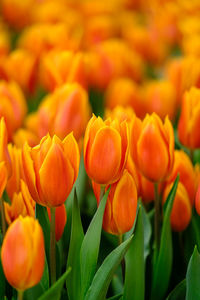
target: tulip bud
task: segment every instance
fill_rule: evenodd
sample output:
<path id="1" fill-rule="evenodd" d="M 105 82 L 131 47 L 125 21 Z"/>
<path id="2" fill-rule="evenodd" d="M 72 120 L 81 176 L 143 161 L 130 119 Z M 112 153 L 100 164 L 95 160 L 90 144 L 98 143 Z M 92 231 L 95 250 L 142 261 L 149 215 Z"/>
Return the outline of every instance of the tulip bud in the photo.
<path id="1" fill-rule="evenodd" d="M 199 89 L 192 87 L 189 91 L 184 94 L 184 97 L 181 109 L 181 113 L 180 118 L 178 124 L 178 135 L 181 143 L 187 147 L 191 149 L 200 148 L 200 133 L 199 129 L 200 117 L 200 89 Z"/>
<path id="2" fill-rule="evenodd" d="M 133 118 L 135 114 L 132 108 L 131 107 L 127 107 L 117 106 L 114 109 L 110 110 L 111 109 L 106 109 L 105 112 L 105 119 L 110 118 L 113 120 L 118 118 L 119 122 L 127 121 L 129 124 Z"/>
<path id="3" fill-rule="evenodd" d="M 25 144 L 22 151 L 22 166 L 24 173 L 24 177 L 32 198 L 38 203 L 45 206 L 52 207 L 59 206 L 64 203 L 68 196 L 78 175 L 80 156 L 78 145 L 71 132 L 62 142 L 55 134 L 52 138 L 48 135 L 43 138 L 38 146 L 32 148 Z"/>
<path id="4" fill-rule="evenodd" d="M 134 119 L 131 125 L 130 134 L 130 151 L 133 159 L 137 167 L 146 178 L 154 182 L 162 181 L 168 177 L 171 171 L 173 166 L 174 156 L 174 135 L 173 128 L 167 116 L 164 123 L 164 125 L 158 116 L 154 113 L 151 115 L 146 115 L 145 119 L 142 121 L 136 117 Z"/>
<path id="5" fill-rule="evenodd" d="M 21 215 L 22 217 L 29 216 L 34 217 L 35 215 L 35 202 L 32 198 L 28 190 L 27 185 L 23 182 L 25 181 L 21 180 L 21 188 L 19 192 L 18 193 L 14 193 L 11 199 L 11 205 L 6 202 L 4 202 L 6 220 L 9 225 L 16 219 Z"/>
<path id="6" fill-rule="evenodd" d="M 87 93 L 80 85 L 76 83 L 66 84 L 55 90 L 53 94 L 48 95 L 42 102 L 39 108 L 38 114 L 39 122 L 39 134 L 41 138 L 49 132 L 51 135 L 55 134 L 62 139 L 73 130 L 74 135 L 77 141 L 84 134 L 86 126 L 89 120 L 91 113 L 91 111 Z"/>
<path id="7" fill-rule="evenodd" d="M 185 230 L 187 226 L 188 226 L 191 219 L 192 213 L 192 211 L 189 197 L 188 196 L 187 191 L 184 186 L 181 182 L 179 182 L 173 204 L 171 215 L 170 217 L 172 229 L 175 231 L 181 231 Z M 165 188 L 163 195 L 163 202 L 164 204 L 170 191 L 172 187 L 173 183 L 172 183 Z"/>
<path id="8" fill-rule="evenodd" d="M 111 121 L 111 118 L 104 121 L 99 117 L 97 118 L 94 114 L 88 124 L 86 130 L 84 140 L 84 160 L 86 171 L 89 177 L 96 182 L 100 184 L 109 184 L 114 182 L 118 180 L 122 173 L 126 163 L 129 147 L 129 140 L 127 122 L 118 123 L 120 122 L 117 120 Z"/>
<path id="9" fill-rule="evenodd" d="M 60 206 L 56 207 L 55 214 L 55 231 L 56 241 L 59 241 L 61 238 L 64 231 L 64 228 L 66 224 L 67 219 L 67 215 L 65 205 L 63 204 Z M 47 207 L 47 210 L 50 222 L 51 222 L 51 211 L 49 207 Z"/>
<path id="10" fill-rule="evenodd" d="M 130 230 L 132 227 L 135 219 L 137 207 L 137 191 L 135 181 L 127 170 L 124 171 L 120 179 L 116 182 L 112 184 L 108 197 L 104 214 L 103 222 L 103 226 L 104 230 L 112 234 L 116 234 L 117 235 L 122 234 Z M 94 182 L 93 183 L 94 194 L 99 205 L 100 197 L 100 185 Z M 106 186 L 106 190 L 110 187 Z"/>
<path id="11" fill-rule="evenodd" d="M 12 286 L 18 290 L 25 290 L 32 287 L 38 283 L 41 279 L 43 273 L 44 267 L 45 258 L 44 241 L 43 233 L 42 229 L 37 220 L 31 217 L 27 217 L 23 218 L 21 216 L 13 222 L 8 229 L 4 238 L 2 247 L 1 252 L 1 259 L 4 273 L 8 281 Z"/>
<path id="12" fill-rule="evenodd" d="M 184 151 L 180 150 L 175 150 L 174 153 L 174 163 L 172 171 L 170 175 L 167 180 L 168 185 L 169 184 L 174 182 L 179 173 L 180 177 L 179 181 L 183 184 L 187 191 L 190 201 L 191 205 L 193 205 L 195 196 L 196 189 L 195 174 L 194 168 L 190 159 L 186 153 Z"/>

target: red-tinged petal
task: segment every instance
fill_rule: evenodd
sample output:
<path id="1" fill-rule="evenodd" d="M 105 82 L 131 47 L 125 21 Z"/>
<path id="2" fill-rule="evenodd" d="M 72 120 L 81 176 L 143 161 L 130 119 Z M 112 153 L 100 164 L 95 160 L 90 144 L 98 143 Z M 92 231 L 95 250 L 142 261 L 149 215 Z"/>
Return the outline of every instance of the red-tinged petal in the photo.
<path id="1" fill-rule="evenodd" d="M 121 138 L 119 134 L 115 129 L 108 127 L 103 127 L 97 132 L 95 137 L 93 141 L 93 144 L 89 153 L 88 162 L 88 175 L 92 178 L 97 182 L 101 184 L 111 183 L 115 177 L 118 171 L 120 165 L 121 153 Z"/>
<path id="2" fill-rule="evenodd" d="M 57 144 L 53 142 L 51 147 L 48 152 L 42 165 L 39 172 L 40 182 L 42 194 L 42 201 L 41 199 L 43 205 L 52 206 L 54 207 L 63 204 L 67 198 L 70 192 L 74 182 L 74 171 L 69 161 L 64 157 L 62 148 Z"/>
<path id="3" fill-rule="evenodd" d="M 133 225 L 135 219 L 137 206 L 137 192 L 136 188 L 135 183 L 131 175 L 125 169 L 124 173 L 117 184 L 114 196 L 112 205 L 113 213 L 113 218 L 115 222 L 117 229 L 117 234 L 121 234 L 126 232 L 130 230 Z"/>

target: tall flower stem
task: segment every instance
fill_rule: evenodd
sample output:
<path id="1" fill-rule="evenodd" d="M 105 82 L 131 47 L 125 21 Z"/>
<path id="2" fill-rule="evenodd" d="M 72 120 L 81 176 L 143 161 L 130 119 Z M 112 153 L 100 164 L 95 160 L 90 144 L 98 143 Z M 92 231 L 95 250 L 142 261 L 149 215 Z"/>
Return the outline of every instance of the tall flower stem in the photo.
<path id="1" fill-rule="evenodd" d="M 154 187 L 155 203 L 155 211 L 154 226 L 155 242 L 156 248 L 158 251 L 160 244 L 160 199 L 158 191 L 158 183 L 154 183 Z"/>
<path id="2" fill-rule="evenodd" d="M 56 247 L 55 230 L 55 212 L 56 208 L 52 207 L 51 210 L 51 214 L 50 231 L 50 269 L 51 281 L 51 285 L 53 285 L 56 281 Z"/>
<path id="3" fill-rule="evenodd" d="M 18 293 L 17 300 L 23 300 L 24 291 L 18 291 Z"/>
<path id="4" fill-rule="evenodd" d="M 125 279 L 125 262 L 124 257 L 121 261 L 121 265 L 122 273 L 123 283 Z M 121 234 L 118 236 L 119 244 L 120 245 L 121 245 L 123 241 L 123 234 Z"/>
<path id="5" fill-rule="evenodd" d="M 3 198 L 0 198 L 0 203 L 1 217 L 1 221 L 2 229 L 3 237 L 5 236 L 6 230 L 6 226 L 5 211 L 4 202 Z"/>

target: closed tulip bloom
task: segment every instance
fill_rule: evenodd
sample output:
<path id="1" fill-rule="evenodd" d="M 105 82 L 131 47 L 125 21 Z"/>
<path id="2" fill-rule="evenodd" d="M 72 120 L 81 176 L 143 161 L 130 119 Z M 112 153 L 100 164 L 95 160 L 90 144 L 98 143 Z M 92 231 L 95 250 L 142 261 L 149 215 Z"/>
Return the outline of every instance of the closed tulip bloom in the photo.
<path id="1" fill-rule="evenodd" d="M 189 157 L 184 151 L 180 150 L 175 150 L 174 155 L 174 163 L 172 171 L 168 179 L 167 178 L 167 183 L 173 183 L 179 173 L 180 177 L 179 181 L 183 184 L 187 191 L 190 201 L 191 205 L 193 205 L 196 191 L 196 184 L 195 177 L 196 177 L 193 165 Z"/>
<path id="2" fill-rule="evenodd" d="M 111 118 L 112 120 L 117 119 L 119 120 L 119 122 L 127 121 L 129 124 L 133 118 L 135 114 L 133 109 L 130 107 L 116 106 L 115 108 L 111 110 L 112 109 L 106 109 L 104 115 L 105 119 L 107 118 Z"/>
<path id="3" fill-rule="evenodd" d="M 189 91 L 184 94 L 184 97 L 181 109 L 181 113 L 178 125 L 178 134 L 180 142 L 187 147 L 191 149 L 200 148 L 200 133 L 199 129 L 200 123 L 200 89 L 199 89 L 192 87 Z"/>
<path id="4" fill-rule="evenodd" d="M 0 121 L 0 162 L 4 162 L 8 173 L 8 177 L 12 176 L 11 175 L 12 169 L 10 155 L 9 156 L 7 141 L 8 143 L 8 135 L 4 118 L 1 118 Z"/>
<path id="5" fill-rule="evenodd" d="M 32 198 L 29 192 L 26 184 L 21 179 L 21 188 L 19 193 L 14 193 L 12 198 L 11 199 L 11 206 L 8 202 L 4 202 L 6 220 L 9 225 L 16 219 L 21 215 L 22 217 L 29 216 L 34 217 L 35 215 L 35 202 Z"/>
<path id="6" fill-rule="evenodd" d="M 129 231 L 132 227 L 135 219 L 137 207 L 137 191 L 135 181 L 127 170 L 124 170 L 123 174 L 119 180 L 111 185 L 111 189 L 109 193 L 104 214 L 103 222 L 103 226 L 104 230 L 112 234 L 118 235 Z M 100 200 L 100 185 L 94 182 L 93 183 L 93 187 L 95 195 L 98 205 Z M 106 185 L 106 189 L 110 188 Z"/>
<path id="7" fill-rule="evenodd" d="M 97 118 L 94 114 L 88 124 L 86 130 L 84 140 L 84 160 L 86 171 L 89 177 L 96 182 L 103 185 L 112 183 L 118 180 L 122 173 L 126 163 L 129 147 L 128 127 L 125 121 L 121 123 L 117 120 L 111 121 L 111 118 L 104 121 L 99 117 Z"/>
<path id="8" fill-rule="evenodd" d="M 67 215 L 65 205 L 63 204 L 60 206 L 56 207 L 55 214 L 55 231 L 56 241 L 59 241 L 61 238 L 63 234 L 67 219 Z M 50 208 L 47 208 L 48 215 L 51 222 L 51 213 Z"/>
<path id="9" fill-rule="evenodd" d="M 43 138 L 38 146 L 32 148 L 25 144 L 22 153 L 22 165 L 24 173 L 24 177 L 31 195 L 36 202 L 44 206 L 53 207 L 57 207 L 64 203 L 68 196 L 78 175 L 80 156 L 78 145 L 71 132 L 62 142 L 55 134 L 52 138 L 48 135 Z"/>
<path id="10" fill-rule="evenodd" d="M 130 134 L 130 149 L 132 157 L 137 167 L 142 174 L 148 179 L 154 182 L 158 182 L 162 181 L 168 177 L 172 169 L 174 160 L 174 135 L 173 128 L 167 116 L 165 119 L 164 125 L 158 116 L 154 113 L 151 115 L 146 115 L 145 119 L 142 121 L 136 117 L 134 119 L 131 125 Z"/>
<path id="11" fill-rule="evenodd" d="M 13 222 L 8 229 L 4 238 L 2 247 L 1 252 L 1 259 L 4 272 L 6 278 L 11 285 L 16 289 L 22 291 L 32 287 L 38 283 L 41 279 L 43 273 L 44 267 L 45 258 L 44 241 L 43 232 L 41 227 L 38 221 L 31 217 L 24 217 L 26 218 L 20 217 Z"/>
<path id="12" fill-rule="evenodd" d="M 189 197 L 187 191 L 184 186 L 180 181 L 178 184 L 177 191 L 175 196 L 171 214 L 170 218 L 171 222 L 172 229 L 175 231 L 182 231 L 186 229 L 190 222 L 192 214 L 192 210 Z M 165 202 L 170 191 L 172 187 L 173 183 L 172 183 L 165 188 L 163 195 L 163 203 Z"/>

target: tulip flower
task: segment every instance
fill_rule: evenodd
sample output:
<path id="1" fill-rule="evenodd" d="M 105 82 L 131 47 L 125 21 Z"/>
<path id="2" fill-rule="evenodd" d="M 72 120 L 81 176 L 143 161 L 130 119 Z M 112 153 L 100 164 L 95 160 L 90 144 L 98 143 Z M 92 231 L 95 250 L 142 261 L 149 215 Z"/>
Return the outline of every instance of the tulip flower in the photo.
<path id="1" fill-rule="evenodd" d="M 60 206 L 56 207 L 55 214 L 55 231 L 56 241 L 59 241 L 61 238 L 64 231 L 64 228 L 66 224 L 67 219 L 67 215 L 65 205 L 63 204 Z M 48 215 L 51 222 L 51 212 L 49 208 L 47 208 Z"/>
<path id="2" fill-rule="evenodd" d="M 126 163 L 129 147 L 128 127 L 125 121 L 121 123 L 117 120 L 111 121 L 111 118 L 104 121 L 99 117 L 97 118 L 94 114 L 88 124 L 86 130 L 84 140 L 84 158 L 85 168 L 88 175 L 92 180 L 98 183 L 103 185 L 112 183 L 118 180 L 122 173 Z"/>
<path id="3" fill-rule="evenodd" d="M 5 276 L 8 281 L 13 287 L 19 291 L 23 291 L 36 285 L 41 279 L 43 273 L 44 267 L 45 258 L 44 241 L 43 232 L 41 227 L 38 221 L 31 217 L 24 217 L 26 218 L 20 217 L 13 222 L 8 229 L 2 245 L 1 254 L 1 259 L 4 272 Z"/>
<path id="4" fill-rule="evenodd" d="M 118 118 L 119 122 L 127 121 L 129 124 L 133 118 L 135 114 L 133 109 L 130 107 L 116 106 L 114 109 L 110 110 L 111 109 L 106 109 L 104 115 L 105 115 L 105 119 L 110 118 L 113 120 Z"/>
<path id="5" fill-rule="evenodd" d="M 23 182 L 25 181 L 21 180 L 20 189 L 19 193 L 14 193 L 12 198 L 11 199 L 11 206 L 10 204 L 6 202 L 4 203 L 5 211 L 5 215 L 8 226 L 9 225 L 16 219 L 21 215 L 22 217 L 29 216 L 34 217 L 35 215 L 35 202 L 32 198 L 28 190 L 27 185 Z"/>
<path id="6" fill-rule="evenodd" d="M 154 182 L 162 181 L 168 177 L 172 169 L 174 160 L 174 137 L 173 128 L 167 116 L 164 123 L 164 125 L 158 116 L 154 113 L 151 115 L 146 115 L 145 119 L 142 121 L 136 117 L 134 119 L 131 126 L 130 139 L 130 151 L 133 159 L 136 165 L 143 175 L 148 179 Z"/>
<path id="7" fill-rule="evenodd" d="M 198 89 L 194 87 L 192 87 L 189 91 L 184 94 L 184 97 L 181 109 L 181 113 L 180 118 L 178 124 L 178 136 L 180 140 L 181 143 L 190 149 L 193 149 L 200 148 L 200 133 L 199 129 L 200 119 L 200 89 Z"/>
<path id="8" fill-rule="evenodd" d="M 185 230 L 187 226 L 188 226 L 191 219 L 192 214 L 192 210 L 189 197 L 187 191 L 184 186 L 180 181 L 178 185 L 176 194 L 174 200 L 171 215 L 170 217 L 172 229 L 175 231 L 181 231 Z M 164 191 L 163 196 L 163 203 L 165 202 L 170 191 L 172 187 L 173 183 L 168 185 L 167 186 Z"/>
<path id="9" fill-rule="evenodd" d="M 194 203 L 195 194 L 196 190 L 196 186 L 195 177 L 196 177 L 193 165 L 189 157 L 184 151 L 180 150 L 175 150 L 174 153 L 174 163 L 172 171 L 170 175 L 167 180 L 167 184 L 172 183 L 173 183 L 179 173 L 180 178 L 179 179 L 179 180 L 184 186 L 187 191 L 190 202 L 192 206 Z"/>
<path id="10" fill-rule="evenodd" d="M 196 194 L 195 201 L 195 207 L 198 214 L 200 215 L 200 183 L 199 183 Z"/>
<path id="11" fill-rule="evenodd" d="M 71 132 L 62 142 L 55 134 L 52 138 L 48 135 L 43 138 L 38 146 L 32 148 L 25 144 L 22 151 L 22 167 L 24 172 L 24 176 L 32 198 L 39 204 L 50 207 L 57 207 L 64 203 L 68 196 L 78 175 L 80 155 L 77 143 L 74 138 Z"/>
<path id="12" fill-rule="evenodd" d="M 0 115 L 4 117 L 8 133 L 8 140 L 10 141 L 12 138 L 12 136 L 16 129 L 17 129 L 21 126 L 23 121 L 26 114 L 27 108 L 26 102 L 23 94 L 19 86 L 14 82 L 9 82 L 1 81 L 0 84 L 0 96 L 1 100 Z"/>
<path id="13" fill-rule="evenodd" d="M 123 174 L 118 181 L 112 184 L 108 197 L 104 214 L 103 222 L 103 226 L 104 230 L 112 234 L 120 235 L 130 230 L 132 227 L 135 219 L 137 207 L 137 190 L 136 185 L 134 180 L 128 171 L 124 170 Z M 99 205 L 100 199 L 100 185 L 94 182 L 93 183 L 93 187 L 95 196 Z M 109 186 L 107 184 L 106 189 L 107 190 Z"/>
<path id="14" fill-rule="evenodd" d="M 87 123 L 91 115 L 91 110 L 88 98 L 87 92 L 79 84 L 75 83 L 69 84 L 64 84 L 53 93 L 44 98 L 44 99 L 40 105 L 38 112 L 38 122 L 39 136 L 42 137 L 49 132 L 51 135 L 55 134 L 62 139 L 69 133 L 73 131 L 76 141 L 80 139 L 84 133 Z"/>

